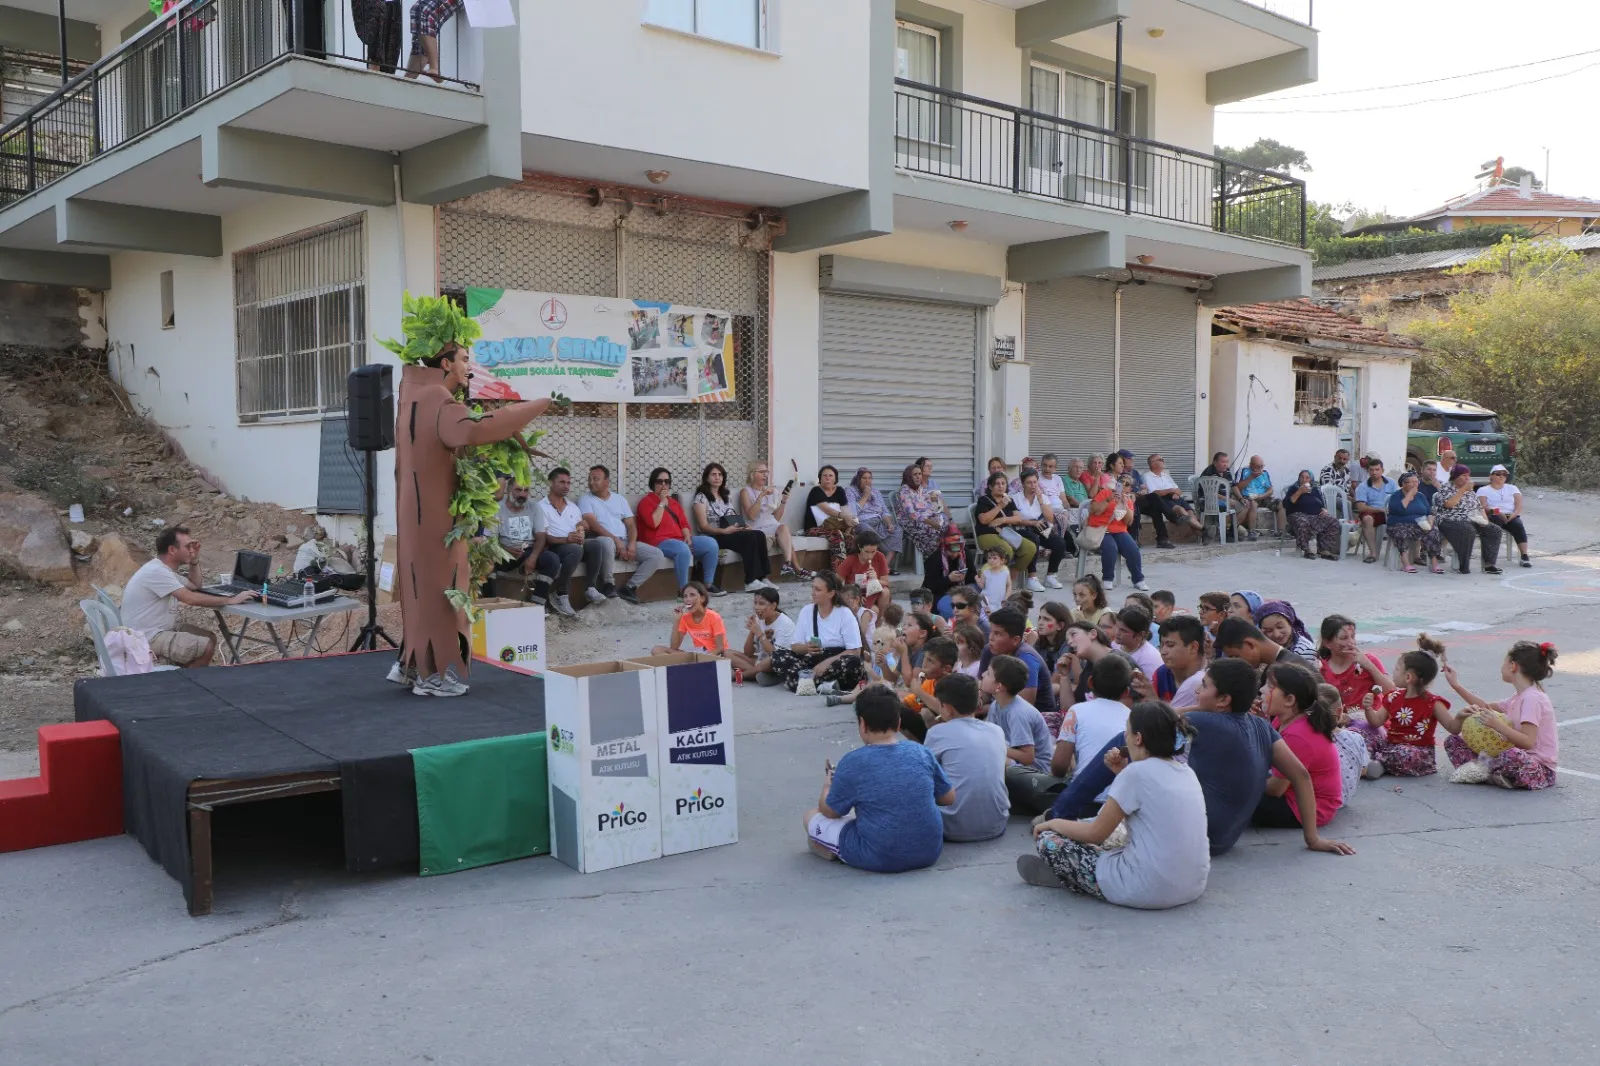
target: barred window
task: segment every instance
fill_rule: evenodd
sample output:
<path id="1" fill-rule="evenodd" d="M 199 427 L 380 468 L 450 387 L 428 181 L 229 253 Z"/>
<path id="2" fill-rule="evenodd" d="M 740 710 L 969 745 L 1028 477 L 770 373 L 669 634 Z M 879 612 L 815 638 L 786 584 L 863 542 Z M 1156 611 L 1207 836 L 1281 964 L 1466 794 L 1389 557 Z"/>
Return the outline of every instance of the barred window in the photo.
<path id="1" fill-rule="evenodd" d="M 366 362 L 365 215 L 355 215 L 331 224 L 295 234 L 235 254 L 234 265 L 238 416 L 244 423 L 344 410 L 348 373 Z"/>
<path id="2" fill-rule="evenodd" d="M 1293 363 L 1295 379 L 1294 420 L 1297 425 L 1338 425 L 1342 412 L 1337 363 L 1332 360 L 1295 357 Z"/>

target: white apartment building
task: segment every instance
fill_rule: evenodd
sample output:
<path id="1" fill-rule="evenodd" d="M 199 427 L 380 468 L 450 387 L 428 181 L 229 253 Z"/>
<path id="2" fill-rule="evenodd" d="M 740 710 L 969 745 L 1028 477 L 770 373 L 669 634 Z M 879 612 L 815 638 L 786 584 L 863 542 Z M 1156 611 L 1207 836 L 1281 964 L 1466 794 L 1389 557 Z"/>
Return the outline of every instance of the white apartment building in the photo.
<path id="1" fill-rule="evenodd" d="M 545 420 L 548 452 L 575 465 L 605 462 L 635 496 L 656 464 L 692 483 L 702 462 L 720 460 L 735 478 L 758 455 L 811 481 L 819 463 L 872 468 L 887 486 L 915 456 L 931 455 L 950 495 L 963 495 L 989 455 L 1161 450 L 1180 476 L 1197 471 L 1209 446 L 1210 308 L 1307 294 L 1303 184 L 1212 157 L 1214 106 L 1314 80 L 1318 40 L 1311 26 L 1242 0 L 512 0 L 517 27 L 475 30 L 459 15 L 441 33 L 443 84 L 370 70 L 346 0 L 194 0 L 159 20 L 130 0 L 73 0 L 69 52 L 87 67 L 64 90 L 6 105 L 0 139 L 0 278 L 103 290 L 110 365 L 133 399 L 228 492 L 296 508 L 315 505 L 322 416 L 343 411 L 346 372 L 389 355 L 370 340 L 397 332 L 401 294 L 485 287 L 678 302 L 732 312 L 738 391 L 728 404 L 583 404 Z M 55 20 L 7 19 L 0 46 L 48 54 Z M 54 9 L 53 0 L 4 0 L 17 15 Z"/>

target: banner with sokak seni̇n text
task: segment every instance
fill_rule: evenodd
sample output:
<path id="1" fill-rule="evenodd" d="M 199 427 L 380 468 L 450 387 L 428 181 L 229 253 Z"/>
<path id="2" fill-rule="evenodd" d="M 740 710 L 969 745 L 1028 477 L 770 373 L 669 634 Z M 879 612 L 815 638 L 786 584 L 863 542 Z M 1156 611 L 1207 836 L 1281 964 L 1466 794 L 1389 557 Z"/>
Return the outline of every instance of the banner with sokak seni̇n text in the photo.
<path id="1" fill-rule="evenodd" d="M 473 399 L 532 399 L 560 393 L 578 402 L 709 403 L 731 401 L 735 396 L 732 318 L 730 312 L 654 301 L 486 288 L 466 289 L 467 313 L 479 323 L 483 334 L 473 345 Z"/>

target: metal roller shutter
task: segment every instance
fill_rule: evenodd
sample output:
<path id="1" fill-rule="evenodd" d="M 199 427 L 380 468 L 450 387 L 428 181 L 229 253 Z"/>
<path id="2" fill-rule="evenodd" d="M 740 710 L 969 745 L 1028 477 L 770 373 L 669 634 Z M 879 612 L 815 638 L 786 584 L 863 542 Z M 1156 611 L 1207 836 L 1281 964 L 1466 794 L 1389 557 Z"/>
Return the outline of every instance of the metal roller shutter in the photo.
<path id="1" fill-rule="evenodd" d="M 846 482 L 860 465 L 873 470 L 876 486 L 887 493 L 898 486 L 903 468 L 920 455 L 930 457 L 949 504 L 969 504 L 976 470 L 977 309 L 911 300 L 823 293 L 820 356 L 821 386 L 820 442 L 823 462 L 835 465 Z"/>
<path id="2" fill-rule="evenodd" d="M 1062 469 L 1069 458 L 1107 452 L 1113 448 L 1114 356 L 1113 351 L 1114 285 L 1088 278 L 1067 278 L 1026 285 L 1025 353 L 1030 367 L 1030 453 L 1035 456 L 1051 451 L 1059 456 Z"/>
<path id="3" fill-rule="evenodd" d="M 1182 487 L 1186 478 L 1194 474 L 1197 319 L 1195 295 L 1175 286 L 1152 283 L 1124 286 L 1122 300 L 1121 420 L 1122 440 L 1119 445 L 1135 452 L 1141 472 L 1147 455 L 1158 451 L 1166 459 L 1169 471 Z"/>

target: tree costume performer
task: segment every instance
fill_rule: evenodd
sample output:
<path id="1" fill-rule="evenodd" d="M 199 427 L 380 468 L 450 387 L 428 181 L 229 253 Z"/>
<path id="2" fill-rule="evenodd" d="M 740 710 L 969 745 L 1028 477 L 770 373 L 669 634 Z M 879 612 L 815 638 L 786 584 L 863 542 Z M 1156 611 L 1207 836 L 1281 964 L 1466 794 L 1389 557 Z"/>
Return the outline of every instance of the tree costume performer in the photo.
<path id="1" fill-rule="evenodd" d="M 410 686 L 416 695 L 448 697 L 467 694 L 472 594 L 504 552 L 493 533 L 496 473 L 509 473 L 523 486 L 530 481 L 529 446 L 521 431 L 548 408 L 552 400 L 519 401 L 489 412 L 465 402 L 471 366 L 470 344 L 481 332 L 477 324 L 446 298 L 405 295 L 402 327 L 406 342 L 380 341 L 403 361 L 396 426 L 397 530 L 396 594 L 401 605 L 404 639 L 388 680 Z M 479 535 L 487 522 L 488 536 Z"/>

